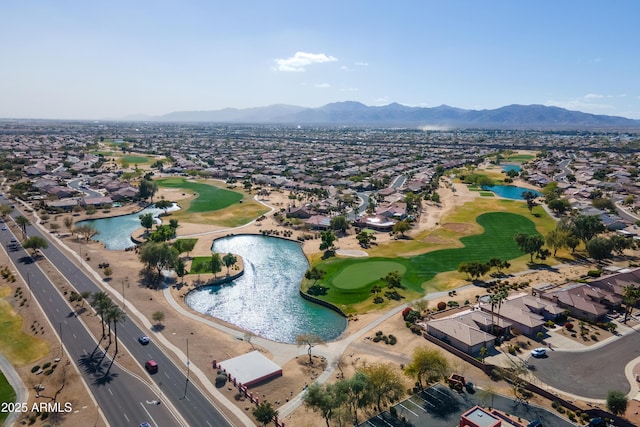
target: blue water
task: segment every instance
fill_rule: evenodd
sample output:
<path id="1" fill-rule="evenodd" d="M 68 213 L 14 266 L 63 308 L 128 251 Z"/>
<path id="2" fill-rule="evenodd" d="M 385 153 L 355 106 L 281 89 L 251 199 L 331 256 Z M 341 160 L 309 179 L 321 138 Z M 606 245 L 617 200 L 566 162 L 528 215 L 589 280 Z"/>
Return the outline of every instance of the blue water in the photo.
<path id="1" fill-rule="evenodd" d="M 241 256 L 244 263 L 244 274 L 230 284 L 200 288 L 189 293 L 185 298 L 185 303 L 198 312 L 215 317 L 238 326 L 259 336 L 278 342 L 295 343 L 298 335 L 305 334 L 317 334 L 326 341 L 335 339 L 346 329 L 347 319 L 330 309 L 304 300 L 299 294 L 300 283 L 309 265 L 298 243 L 278 238 L 256 235 L 240 235 L 215 240 L 212 250 L 220 254 L 233 253 Z"/>
<path id="2" fill-rule="evenodd" d="M 122 250 L 136 245 L 131 239 L 131 234 L 136 230 L 142 227 L 139 216 L 151 212 L 156 218 L 160 213 L 164 213 L 164 210 L 153 207 L 148 207 L 141 211 L 133 214 L 100 219 L 79 221 L 76 225 L 88 224 L 94 227 L 99 233 L 92 239 L 104 243 L 106 249 L 115 250 Z M 176 204 L 171 208 L 167 209 L 167 211 L 179 209 Z"/>
<path id="3" fill-rule="evenodd" d="M 518 172 L 522 171 L 521 170 L 521 166 L 516 164 L 505 164 L 501 167 L 504 172 L 508 172 L 510 170 L 514 170 Z"/>
<path id="4" fill-rule="evenodd" d="M 491 191 L 500 197 L 517 200 L 524 200 L 522 197 L 522 192 L 529 191 L 535 194 L 539 197 L 543 195 L 538 191 L 526 188 L 514 186 L 495 185 L 493 186 L 482 186 L 483 190 Z"/>

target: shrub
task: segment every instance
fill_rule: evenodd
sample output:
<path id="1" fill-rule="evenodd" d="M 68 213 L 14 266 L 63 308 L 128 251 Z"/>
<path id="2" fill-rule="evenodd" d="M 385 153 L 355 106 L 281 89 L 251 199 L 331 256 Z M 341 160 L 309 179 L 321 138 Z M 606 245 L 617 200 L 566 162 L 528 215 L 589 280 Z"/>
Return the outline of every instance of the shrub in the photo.
<path id="1" fill-rule="evenodd" d="M 42 369 L 46 369 L 50 367 L 51 366 L 51 362 L 47 362 L 42 365 Z"/>
<path id="2" fill-rule="evenodd" d="M 571 331 L 575 328 L 574 327 L 573 323 L 569 322 L 567 322 L 562 326 L 565 326 L 563 327 L 569 331 Z"/>
<path id="3" fill-rule="evenodd" d="M 388 344 L 391 345 L 395 345 L 397 342 L 397 338 L 393 335 L 389 335 L 389 339 Z"/>
<path id="4" fill-rule="evenodd" d="M 601 275 L 601 270 L 589 270 L 587 273 L 588 276 L 591 277 L 600 277 Z"/>
<path id="5" fill-rule="evenodd" d="M 37 372 L 42 368 L 38 365 L 36 365 L 32 367 L 31 372 L 33 373 Z"/>
<path id="6" fill-rule="evenodd" d="M 422 329 L 420 326 L 413 324 L 410 327 L 411 332 L 415 334 L 420 335 L 422 334 Z"/>
<path id="7" fill-rule="evenodd" d="M 380 304 L 384 302 L 384 299 L 382 297 L 378 296 L 375 296 L 373 300 L 374 304 Z"/>
<path id="8" fill-rule="evenodd" d="M 221 387 L 225 385 L 227 381 L 227 376 L 224 374 L 218 374 L 215 379 L 215 383 L 216 387 Z"/>
<path id="9" fill-rule="evenodd" d="M 445 302 L 442 301 L 438 303 L 437 306 L 438 311 L 442 311 L 442 310 L 446 309 L 447 305 Z"/>
<path id="10" fill-rule="evenodd" d="M 46 371 L 45 370 L 44 375 L 48 376 L 52 374 L 55 371 L 52 369 L 50 369 Z"/>

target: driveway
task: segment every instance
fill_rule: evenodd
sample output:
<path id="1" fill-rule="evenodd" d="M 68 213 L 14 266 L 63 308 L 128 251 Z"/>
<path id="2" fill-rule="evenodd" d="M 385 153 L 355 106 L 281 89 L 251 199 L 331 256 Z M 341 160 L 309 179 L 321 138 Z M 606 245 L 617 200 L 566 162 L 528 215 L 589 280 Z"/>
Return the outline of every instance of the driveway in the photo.
<path id="1" fill-rule="evenodd" d="M 602 400 L 606 399 L 608 390 L 617 390 L 627 394 L 631 389 L 628 379 L 625 374 L 625 366 L 639 355 L 638 350 L 640 346 L 640 332 L 632 329 L 628 334 L 597 348 L 591 350 L 575 351 L 565 351 L 559 350 L 547 352 L 548 357 L 536 359 L 531 357 L 528 362 L 533 367 L 532 372 L 536 377 L 546 384 L 561 391 L 585 398 Z"/>

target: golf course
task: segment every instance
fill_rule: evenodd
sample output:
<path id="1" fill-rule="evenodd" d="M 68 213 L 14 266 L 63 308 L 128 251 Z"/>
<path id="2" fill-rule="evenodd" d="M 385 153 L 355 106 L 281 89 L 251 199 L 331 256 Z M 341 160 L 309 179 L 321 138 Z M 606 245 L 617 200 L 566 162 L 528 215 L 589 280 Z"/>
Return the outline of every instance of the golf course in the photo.
<path id="1" fill-rule="evenodd" d="M 427 292 L 439 291 L 447 288 L 447 284 L 437 283 L 433 280 L 439 273 L 456 272 L 462 262 L 476 262 L 485 263 L 494 258 L 517 263 L 519 267 L 525 267 L 528 257 L 523 254 L 513 238 L 516 233 L 534 234 L 547 232 L 555 222 L 540 208 L 533 214 L 527 210 L 525 203 L 507 200 L 480 199 L 467 204 L 448 217 L 446 223 L 428 235 L 420 234 L 410 240 L 400 240 L 369 251 L 371 256 L 366 258 L 332 257 L 314 262 L 314 266 L 326 272 L 321 284 L 328 289 L 320 298 L 342 307 L 346 306 L 357 311 L 370 303 L 374 294 L 388 290 L 382 278 L 395 270 L 400 274 L 402 289 L 398 291 L 404 299 L 409 300 L 421 297 Z"/>

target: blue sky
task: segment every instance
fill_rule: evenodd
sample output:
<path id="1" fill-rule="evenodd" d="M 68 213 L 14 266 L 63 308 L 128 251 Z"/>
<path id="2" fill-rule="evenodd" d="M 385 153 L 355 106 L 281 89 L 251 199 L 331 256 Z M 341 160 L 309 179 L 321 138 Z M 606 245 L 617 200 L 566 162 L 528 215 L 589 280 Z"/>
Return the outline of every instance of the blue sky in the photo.
<path id="1" fill-rule="evenodd" d="M 114 0 L 102 2 L 71 0 L 10 0 L 0 3 L 0 118 L 106 119 L 136 114 L 160 115 L 174 111 L 256 107 L 277 104 L 317 107 L 333 102 L 351 100 L 376 106 L 396 102 L 406 105 L 431 107 L 445 104 L 464 109 L 490 109 L 511 104 L 545 104 L 587 112 L 640 119 L 640 1 L 549 0 L 527 1 L 432 0 L 396 1 L 357 0 L 321 1 Z"/>

